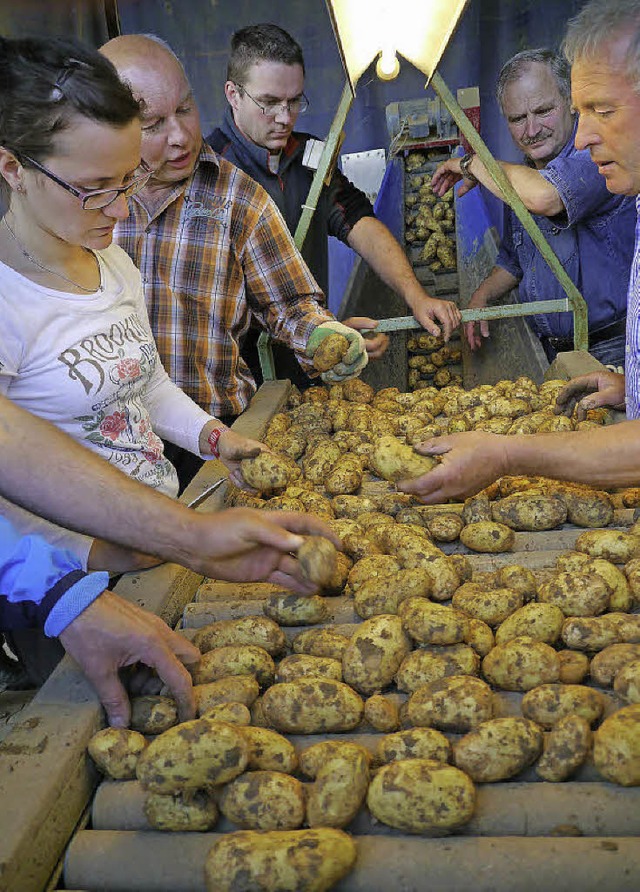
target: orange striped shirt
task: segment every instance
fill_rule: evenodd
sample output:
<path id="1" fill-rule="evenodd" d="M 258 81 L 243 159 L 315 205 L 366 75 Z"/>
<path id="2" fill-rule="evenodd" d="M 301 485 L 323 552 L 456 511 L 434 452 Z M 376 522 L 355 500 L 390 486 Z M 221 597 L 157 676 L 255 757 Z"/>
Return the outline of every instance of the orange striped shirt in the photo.
<path id="1" fill-rule="evenodd" d="M 239 341 L 248 329 L 252 313 L 273 338 L 293 348 L 304 370 L 312 373 L 312 365 L 303 352 L 313 328 L 334 317 L 326 310 L 322 293 L 295 246 L 285 222 L 265 190 L 241 170 L 219 156 L 204 143 L 196 167 L 187 181 L 178 185 L 151 216 L 139 195 L 130 199 L 130 217 L 116 226 L 115 237 L 141 271 L 150 321 L 162 361 L 172 380 L 206 411 L 217 416 L 239 414 L 247 407 L 256 386 L 239 352 Z"/>

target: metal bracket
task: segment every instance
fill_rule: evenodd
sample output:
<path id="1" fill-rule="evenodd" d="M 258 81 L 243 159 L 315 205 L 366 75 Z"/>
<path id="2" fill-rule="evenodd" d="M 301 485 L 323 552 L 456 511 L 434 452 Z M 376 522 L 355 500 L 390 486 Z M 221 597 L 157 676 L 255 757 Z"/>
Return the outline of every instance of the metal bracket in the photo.
<path id="1" fill-rule="evenodd" d="M 480 321 L 530 315 L 538 313 L 568 312 L 571 308 L 568 298 L 558 300 L 540 301 L 528 303 L 503 305 L 485 308 L 474 308 L 461 310 L 462 322 Z M 376 332 L 390 332 L 406 330 L 422 330 L 423 326 L 412 316 L 386 318 L 379 321 L 375 328 L 370 331 Z"/>

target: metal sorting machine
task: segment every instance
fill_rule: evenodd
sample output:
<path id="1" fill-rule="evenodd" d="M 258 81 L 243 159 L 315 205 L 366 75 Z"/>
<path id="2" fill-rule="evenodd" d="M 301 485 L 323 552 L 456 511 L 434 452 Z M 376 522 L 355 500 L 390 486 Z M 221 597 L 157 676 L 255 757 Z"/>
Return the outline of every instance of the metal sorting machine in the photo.
<path id="1" fill-rule="evenodd" d="M 101 712 L 94 695 L 71 660 L 65 658 L 0 744 L 0 795 L 5 806 L 0 817 L 0 889 L 10 892 L 40 892 L 47 889 L 130 892 L 205 892 L 203 866 L 208 850 L 219 834 L 235 829 L 223 819 L 214 833 L 159 833 L 149 829 L 142 810 L 142 791 L 136 782 L 100 783 L 85 749 L 90 736 L 101 726 Z M 586 764 L 571 781 L 561 784 L 542 783 L 531 768 L 508 783 L 478 785 L 478 805 L 472 821 L 455 836 L 439 839 L 406 835 L 373 821 L 364 808 L 349 828 L 356 841 L 359 857 L 354 871 L 335 888 L 348 892 L 399 889 L 416 892 L 428 885 L 434 890 L 511 892 L 536 888 L 627 891 L 640 885 L 640 789 L 619 787 L 603 781 L 592 767 Z M 115 590 L 188 632 L 216 619 L 262 613 L 265 587 L 217 583 L 172 564 L 122 578 Z M 514 551 L 504 555 L 469 555 L 475 571 L 491 570 L 505 563 L 519 563 L 542 575 L 560 552 L 570 549 L 581 529 L 567 525 L 549 533 L 517 533 Z M 283 406 L 289 389 L 288 382 L 264 383 L 247 413 L 236 423 L 238 431 L 260 438 L 271 416 Z M 349 634 L 359 620 L 351 599 L 341 596 L 329 599 L 330 615 L 325 623 Z M 200 472 L 183 496 L 186 502 L 199 498 L 223 473 L 213 461 Z M 496 715 L 520 715 L 521 694 L 495 692 Z M 380 735 L 363 725 L 354 732 L 338 736 L 374 747 Z M 196 510 L 218 510 L 224 501 L 224 485 Z M 632 509 L 616 509 L 615 525 L 622 527 L 631 523 Z M 299 750 L 324 737 L 292 737 Z M 388 485 L 371 479 L 364 487 L 373 492 Z M 466 551 L 458 541 L 442 547 L 449 552 Z M 615 707 L 614 693 L 606 691 L 610 709 Z M 284 629 L 289 640 L 300 630 Z"/>

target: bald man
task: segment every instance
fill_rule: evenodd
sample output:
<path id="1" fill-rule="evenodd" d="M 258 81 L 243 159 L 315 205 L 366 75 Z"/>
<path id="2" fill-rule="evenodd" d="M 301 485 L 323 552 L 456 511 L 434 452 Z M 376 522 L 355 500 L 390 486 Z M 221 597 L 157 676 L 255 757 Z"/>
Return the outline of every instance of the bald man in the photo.
<path id="1" fill-rule="evenodd" d="M 203 140 L 197 107 L 183 67 L 169 47 L 158 39 L 140 35 L 125 35 L 108 42 L 101 50 L 113 63 L 142 105 L 142 158 L 155 171 L 147 186 L 130 201 L 130 217 L 116 226 L 115 241 L 125 249 L 142 272 L 147 308 L 160 355 L 171 378 L 198 404 L 228 424 L 247 407 L 256 385 L 238 350 L 252 317 L 274 338 L 292 348 L 302 369 L 316 376 L 312 358 L 320 342 L 333 331 L 345 335 L 350 347 L 341 361 L 321 375 L 324 381 L 342 381 L 358 374 L 367 363 L 367 350 L 376 350 L 376 343 L 366 342 L 355 328 L 337 322 L 324 305 L 324 297 L 296 248 L 287 227 L 269 196 L 254 180 L 215 153 Z M 183 485 L 201 464 L 196 457 L 169 449 L 166 455 L 177 468 Z M 375 320 L 364 319 L 364 326 L 375 327 Z M 362 326 L 363 319 L 349 321 Z"/>

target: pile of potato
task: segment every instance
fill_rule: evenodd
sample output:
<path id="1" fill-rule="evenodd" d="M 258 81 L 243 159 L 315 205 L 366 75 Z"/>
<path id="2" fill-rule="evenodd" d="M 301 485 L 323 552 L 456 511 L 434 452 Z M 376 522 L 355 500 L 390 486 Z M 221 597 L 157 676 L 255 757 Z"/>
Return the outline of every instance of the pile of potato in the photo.
<path id="1" fill-rule="evenodd" d="M 443 339 L 423 332 L 409 337 L 407 341 L 407 349 L 409 354 L 408 365 L 408 385 L 410 391 L 433 387 L 440 389 L 451 385 L 458 386 L 462 385 L 461 364 L 461 353 L 459 337 L 454 337 L 449 344 L 445 344 Z"/>
<path id="2" fill-rule="evenodd" d="M 457 269 L 456 254 L 454 196 L 453 189 L 448 190 L 441 198 L 435 194 L 431 185 L 431 179 L 437 163 L 429 160 L 422 152 L 412 152 L 407 157 L 405 164 L 405 242 L 412 248 L 417 248 L 416 263 L 426 264 L 433 273 L 453 272 Z"/>

